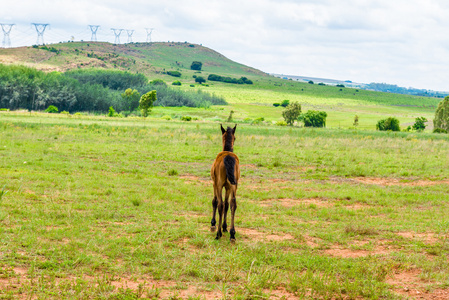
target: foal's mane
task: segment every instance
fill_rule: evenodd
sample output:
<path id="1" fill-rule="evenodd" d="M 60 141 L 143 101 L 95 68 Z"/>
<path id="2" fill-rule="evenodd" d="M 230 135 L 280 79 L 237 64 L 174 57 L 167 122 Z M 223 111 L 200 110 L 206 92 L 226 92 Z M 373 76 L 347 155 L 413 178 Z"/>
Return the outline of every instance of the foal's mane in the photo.
<path id="1" fill-rule="evenodd" d="M 233 152 L 233 130 L 231 127 L 227 127 L 225 141 L 224 147 L 223 151 L 226 151 Z"/>

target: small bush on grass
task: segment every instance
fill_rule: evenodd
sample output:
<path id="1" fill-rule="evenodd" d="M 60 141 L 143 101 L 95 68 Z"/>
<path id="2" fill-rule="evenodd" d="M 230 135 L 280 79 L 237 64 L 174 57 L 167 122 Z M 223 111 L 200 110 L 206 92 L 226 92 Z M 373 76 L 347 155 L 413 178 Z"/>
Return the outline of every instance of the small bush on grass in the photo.
<path id="1" fill-rule="evenodd" d="M 183 121 L 191 121 L 192 119 L 192 117 L 190 116 L 182 116 L 181 119 Z"/>
<path id="2" fill-rule="evenodd" d="M 379 120 L 376 125 L 376 130 L 383 131 L 400 131 L 400 127 L 398 118 L 390 117 L 386 119 Z"/>
<path id="3" fill-rule="evenodd" d="M 304 113 L 301 117 L 304 123 L 305 128 L 306 127 L 325 127 L 326 125 L 327 112 L 322 111 L 308 110 L 305 114 Z"/>
<path id="4" fill-rule="evenodd" d="M 426 124 L 425 124 L 428 120 L 424 117 L 418 117 L 415 119 L 415 123 L 413 125 L 413 129 L 417 131 L 421 131 L 425 130 L 426 126 Z"/>
<path id="5" fill-rule="evenodd" d="M 178 81 L 175 81 L 171 84 L 177 86 L 181 86 L 181 82 L 177 80 Z"/>
<path id="6" fill-rule="evenodd" d="M 53 105 L 50 105 L 45 111 L 45 112 L 50 113 L 58 113 L 58 111 L 59 111 L 57 107 Z"/>
<path id="7" fill-rule="evenodd" d="M 174 176 L 178 175 L 178 171 L 174 169 L 170 169 L 168 172 L 169 177 L 170 176 Z"/>

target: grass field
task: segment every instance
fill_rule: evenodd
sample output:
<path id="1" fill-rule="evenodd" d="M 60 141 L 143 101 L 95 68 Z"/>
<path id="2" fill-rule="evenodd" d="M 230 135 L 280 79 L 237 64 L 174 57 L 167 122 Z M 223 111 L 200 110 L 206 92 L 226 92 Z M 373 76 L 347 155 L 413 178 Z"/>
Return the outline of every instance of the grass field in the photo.
<path id="1" fill-rule="evenodd" d="M 218 242 L 210 231 L 212 189 L 208 170 L 221 147 L 219 123 L 212 121 L 225 119 L 230 107 L 189 111 L 202 116 L 200 121 L 191 122 L 167 121 L 156 118 L 142 119 L 86 116 L 72 117 L 36 113 L 0 112 L 0 192 L 0 296 L 5 299 L 139 299 L 406 299 L 410 298 L 445 299 L 449 298 L 449 220 L 449 193 L 449 138 L 445 135 L 425 133 L 390 133 L 332 128 L 312 129 L 242 124 L 238 124 L 234 151 L 240 157 L 242 176 L 237 193 L 236 245 L 230 244 L 228 233 Z M 158 108 L 153 115 L 186 114 L 188 109 Z"/>

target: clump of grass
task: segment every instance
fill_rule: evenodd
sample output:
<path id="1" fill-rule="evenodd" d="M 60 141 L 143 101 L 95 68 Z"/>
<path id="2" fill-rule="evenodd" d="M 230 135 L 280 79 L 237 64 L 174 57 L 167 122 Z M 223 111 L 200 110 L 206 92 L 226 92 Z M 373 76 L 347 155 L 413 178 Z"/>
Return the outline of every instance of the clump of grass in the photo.
<path id="1" fill-rule="evenodd" d="M 170 176 L 174 176 L 178 175 L 178 171 L 174 169 L 170 169 L 168 172 L 169 177 Z"/>
<path id="2" fill-rule="evenodd" d="M 345 233 L 346 233 L 350 235 L 377 235 L 378 233 L 378 231 L 376 229 L 372 228 L 364 227 L 360 225 L 355 226 L 353 225 L 349 225 L 345 227 Z"/>
<path id="3" fill-rule="evenodd" d="M 131 201 L 134 206 L 140 206 L 141 202 L 139 199 L 134 199 Z"/>
<path id="4" fill-rule="evenodd" d="M 0 201 L 3 199 L 1 198 L 9 192 L 5 190 L 6 184 L 2 189 L 2 191 L 0 193 Z"/>

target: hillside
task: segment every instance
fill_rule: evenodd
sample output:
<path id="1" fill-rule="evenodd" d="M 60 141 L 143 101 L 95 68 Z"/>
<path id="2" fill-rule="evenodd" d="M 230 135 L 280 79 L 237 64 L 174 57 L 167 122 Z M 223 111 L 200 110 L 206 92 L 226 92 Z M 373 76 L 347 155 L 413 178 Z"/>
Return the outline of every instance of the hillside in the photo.
<path id="1" fill-rule="evenodd" d="M 329 116 L 327 126 L 332 127 L 351 127 L 355 115 L 360 116 L 360 128 L 374 129 L 377 121 L 386 116 L 394 116 L 400 119 L 401 124 L 413 124 L 415 117 L 424 116 L 431 121 L 440 99 L 427 97 L 369 91 L 355 88 L 343 88 L 327 85 L 310 84 L 303 82 L 278 78 L 251 67 L 232 61 L 216 51 L 200 45 L 187 43 L 137 43 L 116 45 L 102 42 L 73 42 L 41 46 L 0 49 L 0 64 L 22 64 L 45 71 L 64 71 L 76 69 L 97 68 L 122 70 L 146 75 L 150 79 L 162 79 L 170 85 L 175 80 L 182 82 L 182 86 L 172 88 L 186 91 L 199 90 L 222 97 L 233 106 L 225 108 L 224 114 L 228 115 L 230 110 L 234 110 L 236 119 L 254 119 L 262 117 L 269 121 L 282 120 L 282 108 L 273 108 L 272 104 L 286 99 L 300 102 L 304 111 L 310 109 L 327 111 Z M 205 85 L 196 84 L 193 76 L 201 76 L 207 78 L 211 73 L 234 78 L 247 77 L 255 84 L 234 84 L 212 81 L 207 81 Z M 193 61 L 203 62 L 202 72 L 190 70 L 190 66 Z M 182 75 L 178 77 L 169 76 L 166 71 L 179 71 Z"/>
<path id="2" fill-rule="evenodd" d="M 163 73 L 170 70 L 181 70 L 186 75 L 193 75 L 194 71 L 189 69 L 192 61 L 199 61 L 203 63 L 203 69 L 207 69 L 207 73 L 218 73 L 226 75 L 243 76 L 251 75 L 262 76 L 269 76 L 256 69 L 231 61 L 216 51 L 200 45 L 185 43 L 149 43 L 113 44 L 101 42 L 74 42 L 72 43 L 63 43 L 41 46 L 0 49 L 0 62 L 5 64 L 20 63 L 46 71 L 64 71 L 79 68 L 100 68 L 126 70 L 131 72 L 142 73 L 150 78 L 157 77 L 173 78 Z"/>

